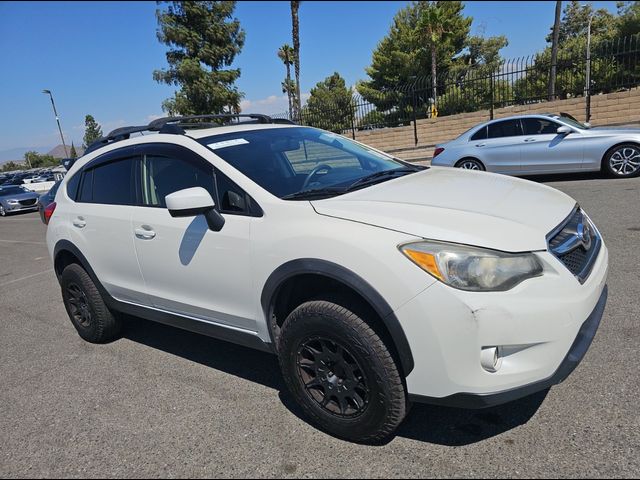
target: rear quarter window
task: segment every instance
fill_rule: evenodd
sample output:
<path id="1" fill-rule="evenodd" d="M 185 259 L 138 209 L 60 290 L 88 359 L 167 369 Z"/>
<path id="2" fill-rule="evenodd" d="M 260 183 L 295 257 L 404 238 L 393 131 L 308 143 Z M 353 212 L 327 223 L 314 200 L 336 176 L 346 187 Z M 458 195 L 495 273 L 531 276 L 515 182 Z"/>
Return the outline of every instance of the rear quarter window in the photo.
<path id="1" fill-rule="evenodd" d="M 471 136 L 470 140 L 473 141 L 478 140 L 482 140 L 487 139 L 487 126 L 484 126 L 479 130 Z"/>

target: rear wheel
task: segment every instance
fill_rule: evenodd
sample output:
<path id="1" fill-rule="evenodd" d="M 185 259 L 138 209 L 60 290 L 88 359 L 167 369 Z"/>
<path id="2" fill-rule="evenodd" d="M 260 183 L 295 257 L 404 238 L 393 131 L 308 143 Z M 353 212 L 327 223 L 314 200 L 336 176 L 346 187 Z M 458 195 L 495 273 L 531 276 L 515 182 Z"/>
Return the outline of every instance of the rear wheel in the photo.
<path id="1" fill-rule="evenodd" d="M 484 171 L 485 169 L 484 165 L 479 161 L 475 159 L 467 158 L 468 159 L 463 159 L 458 162 L 455 166 L 458 168 L 465 169 L 480 171 Z"/>
<path id="2" fill-rule="evenodd" d="M 406 395 L 400 372 L 390 352 L 381 339 L 367 323 L 348 308 L 328 301 L 310 301 L 299 306 L 286 319 L 279 338 L 279 356 L 281 368 L 289 390 L 311 420 L 325 431 L 338 437 L 357 442 L 379 442 L 392 434 L 405 417 L 407 410 Z"/>
<path id="3" fill-rule="evenodd" d="M 104 343 L 114 339 L 118 336 L 121 328 L 121 320 L 119 315 L 115 315 L 107 307 L 91 278 L 82 267 L 76 264 L 71 264 L 64 269 L 61 278 L 61 285 L 64 304 L 71 321 L 81 337 L 85 340 L 92 343 Z"/>
<path id="4" fill-rule="evenodd" d="M 640 146 L 633 144 L 622 144 L 613 148 L 606 154 L 603 167 L 609 175 L 620 178 L 628 178 L 640 175 Z"/>

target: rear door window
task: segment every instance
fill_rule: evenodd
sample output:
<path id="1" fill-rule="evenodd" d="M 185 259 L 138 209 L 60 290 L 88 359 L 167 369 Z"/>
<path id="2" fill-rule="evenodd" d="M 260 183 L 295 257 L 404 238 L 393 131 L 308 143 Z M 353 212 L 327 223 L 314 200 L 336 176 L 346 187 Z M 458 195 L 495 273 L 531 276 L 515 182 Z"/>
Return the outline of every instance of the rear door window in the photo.
<path id="1" fill-rule="evenodd" d="M 133 167 L 134 163 L 133 158 L 118 160 L 100 165 L 93 169 L 93 190 L 92 203 L 118 205 L 131 205 L 135 204 L 134 195 Z"/>
<path id="2" fill-rule="evenodd" d="M 488 125 L 488 138 L 491 139 L 508 137 L 519 136 L 523 135 L 521 128 L 520 119 L 515 119 L 513 120 L 507 120 L 495 123 Z"/>

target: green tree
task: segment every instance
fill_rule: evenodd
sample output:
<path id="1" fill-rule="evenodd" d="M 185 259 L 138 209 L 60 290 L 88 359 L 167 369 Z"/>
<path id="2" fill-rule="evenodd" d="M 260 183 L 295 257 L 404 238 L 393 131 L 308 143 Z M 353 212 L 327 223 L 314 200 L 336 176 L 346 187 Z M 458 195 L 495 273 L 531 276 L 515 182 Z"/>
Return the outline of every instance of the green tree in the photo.
<path id="1" fill-rule="evenodd" d="M 299 118 L 301 108 L 300 77 L 300 46 L 299 23 L 299 11 L 300 1 L 292 0 L 290 3 L 292 22 L 292 31 L 293 53 L 295 77 L 295 110 L 296 118 Z"/>
<path id="2" fill-rule="evenodd" d="M 76 159 L 77 157 L 77 153 L 73 141 L 71 146 L 70 153 L 70 158 Z"/>
<path id="3" fill-rule="evenodd" d="M 24 158 L 25 162 L 29 168 L 38 168 L 59 165 L 59 160 L 50 155 L 46 155 L 40 154 L 34 151 L 29 151 L 24 154 Z"/>
<path id="4" fill-rule="evenodd" d="M 617 6 L 619 18 L 618 19 L 617 31 L 618 35 L 623 37 L 635 35 L 640 33 L 640 2 L 636 1 L 631 2 L 618 2 Z"/>
<path id="5" fill-rule="evenodd" d="M 437 77 L 445 77 L 455 60 L 456 56 L 464 50 L 467 42 L 472 19 L 463 15 L 464 4 L 459 1 L 446 2 L 442 1 L 432 2 L 421 1 L 413 3 L 399 11 L 395 16 L 389 32 L 379 43 L 372 55 L 372 63 L 366 70 L 370 80 L 358 83 L 357 89 L 366 99 L 374 103 L 380 110 L 386 110 L 397 106 L 401 99 L 387 92 L 397 90 L 399 86 L 408 83 L 413 79 L 433 75 L 432 65 L 436 63 Z M 437 16 L 444 26 L 440 29 L 433 22 Z M 436 45 L 433 40 L 436 36 L 442 41 Z M 429 38 L 429 31 L 435 36 Z M 433 57 L 434 48 L 435 48 L 435 63 Z"/>
<path id="6" fill-rule="evenodd" d="M 464 53 L 460 54 L 450 69 L 449 80 L 445 85 L 445 89 L 438 102 L 438 110 L 440 115 L 446 115 L 464 112 L 469 112 L 487 108 L 493 103 L 498 105 L 511 97 L 511 89 L 508 82 L 499 78 L 499 73 L 503 65 L 503 61 L 499 51 L 508 45 L 507 37 L 503 36 L 485 38 L 481 36 L 470 36 L 467 42 L 467 47 Z"/>
<path id="7" fill-rule="evenodd" d="M 85 133 L 83 139 L 83 147 L 84 149 L 88 148 L 91 144 L 103 136 L 103 133 L 100 125 L 96 121 L 92 115 L 85 115 Z"/>
<path id="8" fill-rule="evenodd" d="M 158 82 L 181 87 L 173 97 L 164 101 L 162 105 L 163 110 L 173 114 L 213 114 L 227 111 L 237 113 L 240 109 L 240 101 L 243 95 L 234 84 L 240 75 L 240 69 L 232 69 L 228 68 L 244 46 L 245 35 L 238 20 L 233 17 L 236 1 L 170 1 L 166 10 L 158 10 L 156 14 L 159 26 L 157 35 L 160 42 L 170 47 L 166 55 L 169 69 L 154 71 L 153 78 Z"/>
<path id="9" fill-rule="evenodd" d="M 13 161 L 9 161 L 9 162 L 4 163 L 1 170 L 4 172 L 9 172 L 22 169 L 25 166 L 22 164 L 20 164 Z"/>
<path id="10" fill-rule="evenodd" d="M 302 117 L 304 122 L 313 126 L 338 133 L 351 128 L 353 115 L 352 93 L 346 86 L 346 81 L 336 72 L 319 83 L 311 89 L 309 98 L 305 106 L 302 111 Z"/>
<path id="11" fill-rule="evenodd" d="M 278 51 L 278 56 L 284 64 L 286 68 L 286 80 L 282 83 L 283 93 L 287 93 L 289 112 L 289 118 L 292 118 L 293 108 L 293 99 L 296 93 L 295 83 L 291 80 L 291 66 L 294 62 L 294 52 L 292 47 L 288 44 L 284 44 Z"/>
<path id="12" fill-rule="evenodd" d="M 451 2 L 427 1 L 420 12 L 416 32 L 419 43 L 425 45 L 430 55 L 431 79 L 438 79 L 438 51 L 451 55 L 451 50 L 456 47 L 451 42 L 459 39 L 461 34 L 467 37 L 472 21 L 471 17 L 464 18 L 461 14 L 463 7 L 462 2 Z M 437 81 L 432 81 L 432 101 L 437 104 Z"/>
<path id="13" fill-rule="evenodd" d="M 592 39 L 591 88 L 593 92 L 607 92 L 614 80 L 621 72 L 621 62 L 611 55 L 611 43 L 618 35 L 618 18 L 605 9 L 594 10 L 590 4 L 583 5 L 578 1 L 572 0 L 565 5 L 558 32 L 558 57 L 555 78 L 555 99 L 583 95 L 585 86 L 587 30 L 590 16 L 592 19 L 591 31 Z M 516 81 L 514 85 L 514 94 L 517 102 L 549 98 L 549 79 L 552 63 L 552 49 L 550 45 L 542 52 L 535 56 L 533 67 L 528 70 L 526 75 Z M 553 43 L 553 32 L 547 36 L 547 42 Z"/>

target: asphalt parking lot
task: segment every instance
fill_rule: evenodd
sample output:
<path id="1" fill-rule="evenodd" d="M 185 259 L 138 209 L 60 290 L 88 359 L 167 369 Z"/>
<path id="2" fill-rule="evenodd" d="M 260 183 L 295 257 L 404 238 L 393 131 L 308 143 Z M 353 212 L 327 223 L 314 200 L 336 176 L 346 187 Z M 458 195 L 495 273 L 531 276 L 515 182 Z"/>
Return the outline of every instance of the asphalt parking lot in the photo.
<path id="1" fill-rule="evenodd" d="M 416 405 L 394 439 L 382 446 L 355 445 L 330 437 L 305 422 L 283 386 L 275 357 L 138 319 L 129 320 L 122 339 L 100 347 L 82 342 L 65 314 L 44 241 L 45 229 L 36 212 L 0 219 L 0 476 L 5 477 L 257 477 L 461 477 L 638 477 L 640 473 L 640 354 L 640 179 L 612 180 L 589 174 L 575 179 L 563 177 L 542 180 L 576 198 L 601 230 L 610 250 L 609 302 L 599 331 L 583 363 L 564 383 L 538 395 L 480 412 Z"/>

